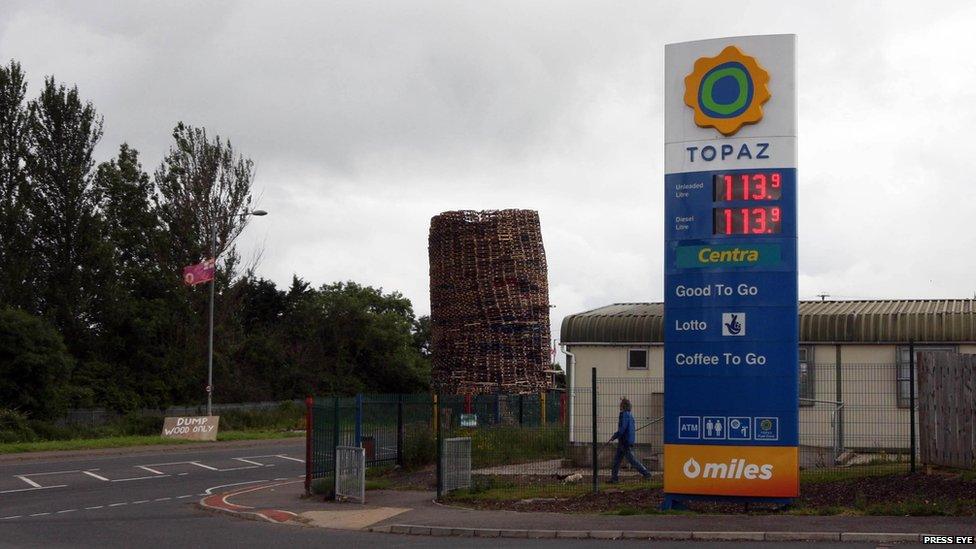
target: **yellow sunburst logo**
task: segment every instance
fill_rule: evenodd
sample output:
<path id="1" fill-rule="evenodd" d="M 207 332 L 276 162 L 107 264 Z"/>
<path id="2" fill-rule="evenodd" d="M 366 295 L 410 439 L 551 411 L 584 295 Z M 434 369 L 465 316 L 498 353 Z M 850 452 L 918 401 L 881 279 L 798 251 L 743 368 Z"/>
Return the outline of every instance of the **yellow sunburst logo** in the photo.
<path id="1" fill-rule="evenodd" d="M 763 118 L 762 105 L 772 97 L 768 89 L 769 73 L 759 65 L 756 59 L 745 54 L 735 46 L 728 46 L 716 57 L 702 57 L 695 61 L 693 72 L 686 76 L 684 102 L 694 110 L 694 122 L 701 127 L 713 127 L 727 137 L 735 134 L 743 125 L 757 123 Z"/>

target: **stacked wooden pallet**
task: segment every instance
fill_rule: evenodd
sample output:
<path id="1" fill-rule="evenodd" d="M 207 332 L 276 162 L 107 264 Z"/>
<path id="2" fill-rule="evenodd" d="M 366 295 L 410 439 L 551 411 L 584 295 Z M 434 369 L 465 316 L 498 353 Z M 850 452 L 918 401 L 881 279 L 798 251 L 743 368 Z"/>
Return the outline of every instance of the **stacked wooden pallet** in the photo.
<path id="1" fill-rule="evenodd" d="M 504 393 L 535 393 L 550 388 L 549 315 L 547 268 L 538 214 L 530 210 L 502 210 L 498 211 L 453 211 L 432 217 L 429 239 L 432 347 L 434 385 L 443 392 L 461 394 Z"/>

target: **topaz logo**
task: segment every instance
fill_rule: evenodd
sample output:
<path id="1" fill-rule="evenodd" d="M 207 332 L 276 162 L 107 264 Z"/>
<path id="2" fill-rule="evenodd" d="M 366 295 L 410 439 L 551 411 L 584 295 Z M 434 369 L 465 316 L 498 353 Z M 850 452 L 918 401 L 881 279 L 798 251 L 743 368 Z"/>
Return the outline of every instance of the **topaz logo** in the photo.
<path id="1" fill-rule="evenodd" d="M 746 336 L 746 314 L 741 312 L 722 313 L 722 336 Z"/>
<path id="2" fill-rule="evenodd" d="M 735 46 L 728 46 L 715 57 L 702 57 L 695 61 L 693 71 L 685 77 L 684 103 L 693 109 L 695 122 L 700 128 L 713 127 L 727 137 L 733 135 L 744 125 L 758 123 L 763 117 L 762 105 L 772 97 L 767 86 L 770 79 L 769 74 L 754 58 L 744 53 Z"/>
<path id="3" fill-rule="evenodd" d="M 682 470 L 684 476 L 690 479 L 696 479 L 700 477 L 704 479 L 737 479 L 758 480 L 770 480 L 773 475 L 773 464 L 756 465 L 747 463 L 745 458 L 733 458 L 727 463 L 705 463 L 703 467 L 693 458 L 689 458 L 684 464 Z"/>

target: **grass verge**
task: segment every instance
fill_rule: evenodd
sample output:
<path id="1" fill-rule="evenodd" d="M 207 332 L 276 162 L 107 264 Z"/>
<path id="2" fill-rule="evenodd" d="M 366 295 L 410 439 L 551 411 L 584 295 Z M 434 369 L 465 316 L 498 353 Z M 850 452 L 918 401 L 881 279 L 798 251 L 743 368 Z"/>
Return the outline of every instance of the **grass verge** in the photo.
<path id="1" fill-rule="evenodd" d="M 568 498 L 592 493 L 592 484 L 583 483 L 561 484 L 545 484 L 531 485 L 523 484 L 497 476 L 475 476 L 472 480 L 472 488 L 455 491 L 448 496 L 450 500 L 474 502 L 479 501 L 498 501 L 552 498 Z M 661 488 L 663 484 L 659 481 L 645 481 L 633 480 L 611 485 L 601 482 L 599 488 L 601 492 L 611 490 L 624 492 L 645 489 Z"/>
<path id="2" fill-rule="evenodd" d="M 0 455 L 30 452 L 49 451 L 66 451 L 160 445 L 183 444 L 207 444 L 203 442 L 166 438 L 159 436 L 119 436 L 113 437 L 10 443 L 0 444 Z M 290 438 L 304 436 L 304 433 L 297 433 L 290 431 L 227 431 L 218 434 L 218 441 L 255 440 Z"/>

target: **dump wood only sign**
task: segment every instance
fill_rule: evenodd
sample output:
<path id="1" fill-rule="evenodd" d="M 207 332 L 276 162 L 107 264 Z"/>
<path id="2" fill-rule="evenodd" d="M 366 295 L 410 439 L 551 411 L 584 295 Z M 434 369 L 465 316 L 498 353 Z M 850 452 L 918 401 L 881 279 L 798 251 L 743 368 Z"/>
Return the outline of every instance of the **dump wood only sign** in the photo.
<path id="1" fill-rule="evenodd" d="M 166 438 L 172 438 L 203 441 L 215 441 L 217 436 L 219 420 L 219 416 L 200 416 L 196 417 L 166 417 L 164 423 L 162 432 L 162 436 Z"/>

